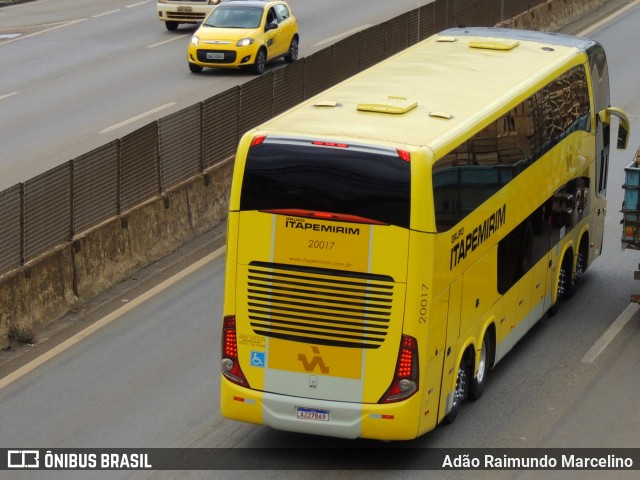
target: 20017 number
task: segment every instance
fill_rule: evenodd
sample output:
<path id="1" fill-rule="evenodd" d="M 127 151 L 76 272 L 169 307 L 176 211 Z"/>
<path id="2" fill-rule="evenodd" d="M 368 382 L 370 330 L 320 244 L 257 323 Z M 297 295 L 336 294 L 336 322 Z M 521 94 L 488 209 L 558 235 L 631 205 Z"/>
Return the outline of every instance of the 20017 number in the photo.
<path id="1" fill-rule="evenodd" d="M 334 246 L 336 242 L 328 241 L 309 240 L 308 243 L 308 248 L 321 249 L 331 250 Z"/>
<path id="2" fill-rule="evenodd" d="M 427 313 L 428 301 L 428 287 L 422 283 L 422 289 L 420 297 L 419 323 L 426 323 L 427 319 L 426 317 Z"/>

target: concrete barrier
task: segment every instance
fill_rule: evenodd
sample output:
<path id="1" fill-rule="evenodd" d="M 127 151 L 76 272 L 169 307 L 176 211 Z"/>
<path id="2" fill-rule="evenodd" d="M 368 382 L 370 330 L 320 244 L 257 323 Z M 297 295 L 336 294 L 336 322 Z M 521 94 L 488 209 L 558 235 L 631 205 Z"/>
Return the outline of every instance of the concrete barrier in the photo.
<path id="1" fill-rule="evenodd" d="M 610 1 L 608 0 L 548 0 L 506 21 L 499 23 L 497 26 L 501 27 L 540 31 L 558 31 L 564 27 L 595 11 Z"/>
<path id="2" fill-rule="evenodd" d="M 144 266 L 174 251 L 186 242 L 219 224 L 226 216 L 233 165 L 232 158 L 174 188 L 162 196 L 157 197 L 77 236 L 68 244 L 60 246 L 26 265 L 0 277 L 0 348 L 15 340 L 28 341 L 29 337 L 36 335 L 39 328 L 59 318 L 73 308 L 127 277 Z M 556 31 L 601 7 L 608 0 L 550 0 L 497 26 L 544 31 Z"/>
<path id="3" fill-rule="evenodd" d="M 57 248 L 0 278 L 0 345 L 4 346 L 13 341 L 31 341 L 39 329 L 150 263 L 168 255 L 186 242 L 211 229 L 226 218 L 233 165 L 232 158 L 222 163 L 172 189 L 164 195 L 156 197 L 75 237 L 72 242 Z"/>

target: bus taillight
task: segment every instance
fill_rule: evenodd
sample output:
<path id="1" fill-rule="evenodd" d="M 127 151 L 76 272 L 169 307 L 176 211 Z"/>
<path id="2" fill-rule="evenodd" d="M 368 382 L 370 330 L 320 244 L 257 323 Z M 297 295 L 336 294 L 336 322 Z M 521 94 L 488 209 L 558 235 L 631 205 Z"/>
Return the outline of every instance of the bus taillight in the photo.
<path id="1" fill-rule="evenodd" d="M 400 349 L 397 361 L 395 374 L 392 382 L 389 388 L 381 398 L 378 403 L 391 403 L 401 401 L 406 399 L 413 395 L 418 389 L 419 372 L 417 342 L 415 338 L 407 335 L 402 335 Z"/>
<path id="2" fill-rule="evenodd" d="M 234 383 L 246 387 L 250 387 L 238 362 L 238 356 L 236 330 L 236 320 L 234 315 L 229 316 L 225 316 L 223 322 L 222 345 L 222 359 L 221 363 L 223 375 L 228 379 Z"/>

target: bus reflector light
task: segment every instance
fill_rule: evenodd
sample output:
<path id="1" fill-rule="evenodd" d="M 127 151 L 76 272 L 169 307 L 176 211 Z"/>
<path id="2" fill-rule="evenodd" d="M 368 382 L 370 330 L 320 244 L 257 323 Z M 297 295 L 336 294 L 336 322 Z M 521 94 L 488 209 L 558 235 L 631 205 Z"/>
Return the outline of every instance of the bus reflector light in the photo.
<path id="1" fill-rule="evenodd" d="M 225 316 L 223 322 L 222 347 L 222 352 L 221 369 L 224 376 L 235 384 L 250 388 L 249 384 L 238 362 L 238 356 L 236 330 L 236 320 L 234 315 L 229 316 Z"/>
<path id="2" fill-rule="evenodd" d="M 397 149 L 398 156 L 403 160 L 407 162 L 410 162 L 410 152 L 405 150 Z"/>
<path id="3" fill-rule="evenodd" d="M 250 147 L 253 147 L 262 144 L 266 138 L 265 134 L 260 136 L 255 136 L 251 142 Z"/>

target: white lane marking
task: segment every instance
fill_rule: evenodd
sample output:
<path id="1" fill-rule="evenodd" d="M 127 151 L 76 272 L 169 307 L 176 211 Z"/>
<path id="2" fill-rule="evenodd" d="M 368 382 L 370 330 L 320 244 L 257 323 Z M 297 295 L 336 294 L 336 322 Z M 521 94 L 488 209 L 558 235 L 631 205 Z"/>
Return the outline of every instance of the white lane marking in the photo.
<path id="1" fill-rule="evenodd" d="M 45 353 L 27 364 L 8 375 L 0 380 L 0 390 L 79 342 L 138 306 L 157 295 L 194 272 L 208 264 L 225 253 L 225 245 L 216 250 L 139 296 L 114 311 Z"/>
<path id="2" fill-rule="evenodd" d="M 638 4 L 640 0 L 636 0 L 629 4 L 600 21 L 584 30 L 578 33 L 578 35 L 583 36 L 587 35 L 604 24 L 609 22 L 620 15 L 621 15 Z"/>
<path id="3" fill-rule="evenodd" d="M 149 3 L 149 0 L 144 0 L 146 1 L 143 1 L 129 5 L 125 6 L 125 8 L 131 8 Z"/>
<path id="4" fill-rule="evenodd" d="M 146 117 L 176 105 L 176 102 L 170 102 L 143 113 L 119 123 L 111 126 L 104 129 L 99 132 L 101 134 L 107 133 L 122 127 Z"/>
<path id="5" fill-rule="evenodd" d="M 114 10 L 113 10 L 105 12 L 98 14 L 92 16 L 92 18 L 97 18 L 109 15 L 115 13 L 119 12 L 122 9 L 116 9 Z"/>
<path id="6" fill-rule="evenodd" d="M 2 46 L 13 42 L 18 41 L 40 35 L 57 29 L 62 28 L 86 21 L 88 19 L 85 18 L 63 23 L 53 27 L 16 38 L 2 42 Z M 7 8 L 6 6 L 1 8 Z"/>
<path id="7" fill-rule="evenodd" d="M 187 36 L 192 35 L 190 34 L 182 34 L 180 35 L 161 42 L 155 44 L 149 45 L 145 48 L 154 48 L 176 40 L 179 40 Z"/>
<path id="8" fill-rule="evenodd" d="M 372 26 L 370 24 L 366 24 L 361 26 L 354 28 L 350 30 L 334 36 L 323 40 L 312 45 L 312 47 L 317 47 L 329 43 L 335 43 L 336 41 L 358 32 Z"/>
<path id="9" fill-rule="evenodd" d="M 640 309 L 640 304 L 632 303 L 624 310 L 587 352 L 582 359 L 580 363 L 592 363 L 609 344 L 620 332 L 629 321 Z"/>
<path id="10" fill-rule="evenodd" d="M 12 93 L 1 95 L 0 96 L 0 100 L 16 95 L 20 93 L 21 92 L 12 92 Z"/>

